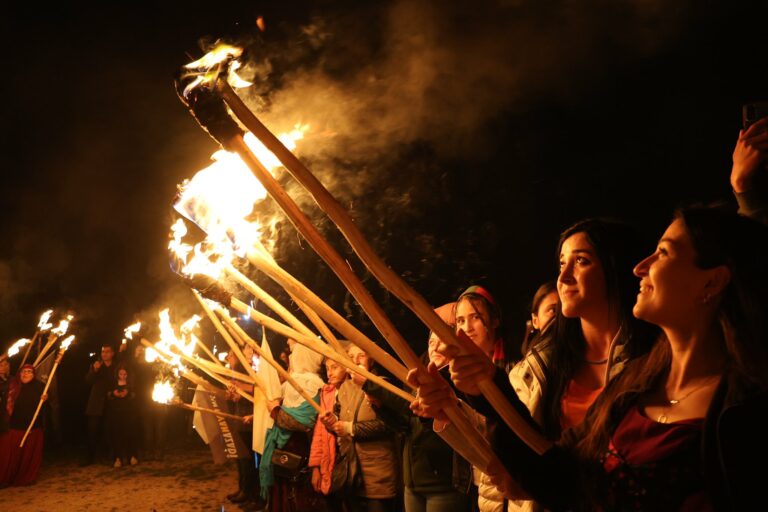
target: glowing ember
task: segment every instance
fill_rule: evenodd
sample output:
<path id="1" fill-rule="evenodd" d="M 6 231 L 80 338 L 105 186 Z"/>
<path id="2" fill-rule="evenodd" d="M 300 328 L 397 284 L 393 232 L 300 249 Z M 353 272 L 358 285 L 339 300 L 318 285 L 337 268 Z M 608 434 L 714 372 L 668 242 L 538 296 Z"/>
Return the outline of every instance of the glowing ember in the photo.
<path id="1" fill-rule="evenodd" d="M 163 404 L 167 404 L 170 403 L 174 396 L 173 386 L 167 381 L 163 381 L 161 382 L 156 382 L 153 388 L 152 397 L 153 401 Z"/>
<path id="2" fill-rule="evenodd" d="M 9 358 L 19 353 L 20 349 L 30 342 L 30 339 L 22 338 L 17 341 L 9 348 L 7 354 Z"/>
<path id="3" fill-rule="evenodd" d="M 53 313 L 53 309 L 49 309 L 42 314 L 39 321 L 38 326 L 39 331 L 45 331 L 51 328 L 53 324 L 47 323 Z"/>
<path id="4" fill-rule="evenodd" d="M 69 347 L 74 339 L 75 339 L 75 335 L 70 335 L 61 342 L 60 346 L 60 350 L 62 351 L 66 351 Z"/>
<path id="5" fill-rule="evenodd" d="M 133 334 L 138 333 L 141 328 L 141 322 L 136 322 L 136 323 L 129 326 L 124 330 L 124 334 L 127 339 L 132 339 Z"/>

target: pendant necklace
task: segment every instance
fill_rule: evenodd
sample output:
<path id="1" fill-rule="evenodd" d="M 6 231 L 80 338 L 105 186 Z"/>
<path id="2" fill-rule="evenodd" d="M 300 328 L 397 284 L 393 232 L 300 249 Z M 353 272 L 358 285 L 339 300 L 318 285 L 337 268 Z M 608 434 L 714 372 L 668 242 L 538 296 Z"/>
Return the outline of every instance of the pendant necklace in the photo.
<path id="1" fill-rule="evenodd" d="M 677 399 L 672 399 L 666 400 L 669 405 L 665 408 L 670 408 L 678 404 L 687 398 L 696 391 L 705 387 L 709 384 L 709 381 L 704 384 L 693 389 L 683 396 Z M 657 421 L 659 423 L 668 423 L 668 417 L 666 413 L 662 413 L 658 416 Z M 718 378 L 721 376 L 715 376 Z"/>

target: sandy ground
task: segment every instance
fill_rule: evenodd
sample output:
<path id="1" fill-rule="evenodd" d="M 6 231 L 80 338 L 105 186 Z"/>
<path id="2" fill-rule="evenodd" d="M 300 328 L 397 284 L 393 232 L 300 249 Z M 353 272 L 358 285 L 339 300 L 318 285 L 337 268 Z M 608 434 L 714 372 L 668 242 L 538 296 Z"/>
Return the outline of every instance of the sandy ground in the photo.
<path id="1" fill-rule="evenodd" d="M 11 487 L 0 490 L 0 501 L 3 510 L 13 510 L 21 512 L 98 511 L 136 511 L 140 512 L 191 511 L 242 511 L 242 507 L 228 503 L 225 496 L 237 489 L 237 471 L 233 461 L 219 466 L 213 464 L 209 448 L 200 442 L 189 442 L 169 452 L 162 461 L 141 462 L 137 465 L 118 468 L 98 464 L 82 467 L 78 466 L 76 457 L 56 456 L 46 456 L 39 481 L 30 487 Z"/>

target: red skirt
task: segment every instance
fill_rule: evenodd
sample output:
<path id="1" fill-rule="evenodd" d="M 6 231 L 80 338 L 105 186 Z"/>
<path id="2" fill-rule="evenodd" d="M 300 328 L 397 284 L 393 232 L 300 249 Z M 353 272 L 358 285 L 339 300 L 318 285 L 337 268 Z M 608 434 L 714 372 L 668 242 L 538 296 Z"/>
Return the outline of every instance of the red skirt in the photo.
<path id="1" fill-rule="evenodd" d="M 35 428 L 30 433 L 25 442 L 23 447 L 18 447 L 26 432 L 22 430 L 10 430 L 4 434 L 0 435 L 0 486 L 7 486 L 11 485 L 18 486 L 33 484 L 38 478 L 42 462 L 44 435 L 42 428 Z"/>

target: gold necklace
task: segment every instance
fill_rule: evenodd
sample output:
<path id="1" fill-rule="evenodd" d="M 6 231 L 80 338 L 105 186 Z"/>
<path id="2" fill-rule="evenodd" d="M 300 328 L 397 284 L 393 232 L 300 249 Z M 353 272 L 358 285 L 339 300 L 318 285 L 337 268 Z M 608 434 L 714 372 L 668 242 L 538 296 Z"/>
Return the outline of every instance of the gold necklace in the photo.
<path id="1" fill-rule="evenodd" d="M 670 408 L 678 404 L 690 396 L 691 394 L 700 389 L 702 389 L 708 385 L 712 379 L 710 378 L 703 384 L 693 389 L 686 394 L 682 397 L 677 399 L 670 399 L 666 400 L 669 405 L 665 408 Z M 662 423 L 668 423 L 668 416 L 663 412 L 657 417 L 657 422 Z M 718 378 L 720 376 L 714 376 Z"/>

